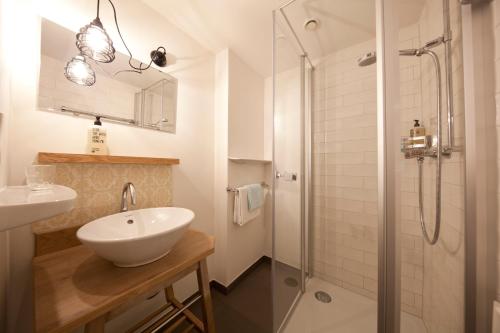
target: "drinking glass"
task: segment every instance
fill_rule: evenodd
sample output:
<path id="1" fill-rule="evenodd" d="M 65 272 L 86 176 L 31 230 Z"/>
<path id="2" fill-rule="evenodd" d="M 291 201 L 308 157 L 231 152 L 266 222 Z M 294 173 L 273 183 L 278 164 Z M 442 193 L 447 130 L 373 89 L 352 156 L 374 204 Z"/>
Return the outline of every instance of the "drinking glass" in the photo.
<path id="1" fill-rule="evenodd" d="M 40 190 L 44 190 L 51 189 L 55 181 L 55 166 L 49 165 L 31 165 L 25 168 L 25 172 L 27 184 L 30 189 L 35 191 Z"/>

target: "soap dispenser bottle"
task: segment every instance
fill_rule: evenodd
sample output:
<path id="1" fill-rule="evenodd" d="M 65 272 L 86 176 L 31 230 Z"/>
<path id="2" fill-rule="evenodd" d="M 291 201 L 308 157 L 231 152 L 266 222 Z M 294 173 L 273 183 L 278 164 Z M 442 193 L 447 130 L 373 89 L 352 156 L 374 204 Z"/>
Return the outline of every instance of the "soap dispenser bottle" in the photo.
<path id="1" fill-rule="evenodd" d="M 412 137 L 416 137 L 425 136 L 425 127 L 421 126 L 418 119 L 415 119 L 414 122 L 414 126 L 410 131 L 410 136 Z"/>
<path id="2" fill-rule="evenodd" d="M 106 129 L 102 126 L 102 122 L 100 120 L 100 116 L 96 116 L 96 118 L 93 125 L 88 128 L 87 149 L 87 154 L 102 155 L 108 155 L 107 140 L 107 134 Z"/>

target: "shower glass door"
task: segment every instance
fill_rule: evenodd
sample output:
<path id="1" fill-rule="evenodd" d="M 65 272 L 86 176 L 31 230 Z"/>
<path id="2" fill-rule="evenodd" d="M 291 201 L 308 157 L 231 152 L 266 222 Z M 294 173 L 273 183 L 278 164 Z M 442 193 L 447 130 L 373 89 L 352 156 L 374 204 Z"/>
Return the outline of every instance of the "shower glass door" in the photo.
<path id="1" fill-rule="evenodd" d="M 273 164 L 275 173 L 273 191 L 273 295 L 274 331 L 278 331 L 300 296 L 304 281 L 303 270 L 304 264 L 303 211 L 303 155 L 303 104 L 304 92 L 303 88 L 304 76 L 303 58 L 290 36 L 290 31 L 280 12 L 274 12 L 274 74 L 273 78 L 274 138 Z"/>
<path id="2" fill-rule="evenodd" d="M 327 0 L 295 0 L 274 12 L 274 167 L 276 174 L 274 185 L 274 267 L 273 272 L 274 330 L 287 333 L 320 332 L 377 332 L 377 325 L 379 215 L 378 196 L 377 69 L 375 62 L 376 37 L 375 0 L 350 2 Z"/>

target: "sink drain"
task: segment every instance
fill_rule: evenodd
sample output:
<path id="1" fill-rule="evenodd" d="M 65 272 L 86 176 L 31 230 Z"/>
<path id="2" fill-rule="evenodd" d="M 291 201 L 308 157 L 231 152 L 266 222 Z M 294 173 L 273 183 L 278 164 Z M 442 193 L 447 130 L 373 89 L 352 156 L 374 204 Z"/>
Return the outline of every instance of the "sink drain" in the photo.
<path id="1" fill-rule="evenodd" d="M 323 303 L 329 303 L 332 301 L 332 297 L 327 293 L 323 291 L 317 291 L 315 294 L 315 298 L 319 301 Z"/>

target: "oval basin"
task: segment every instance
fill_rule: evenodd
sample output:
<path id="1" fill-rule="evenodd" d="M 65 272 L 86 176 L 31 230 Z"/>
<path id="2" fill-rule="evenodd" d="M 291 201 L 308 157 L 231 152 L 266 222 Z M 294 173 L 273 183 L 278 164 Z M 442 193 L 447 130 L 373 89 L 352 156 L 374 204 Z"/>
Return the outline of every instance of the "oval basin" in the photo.
<path id="1" fill-rule="evenodd" d="M 162 207 L 136 210 L 116 214 L 97 219 L 81 227 L 77 232 L 78 239 L 85 245 L 91 248 L 100 256 L 121 267 L 133 267 L 143 265 L 157 260 L 168 254 L 177 241 L 181 238 L 193 220 L 195 215 L 191 210 L 175 207 Z"/>

